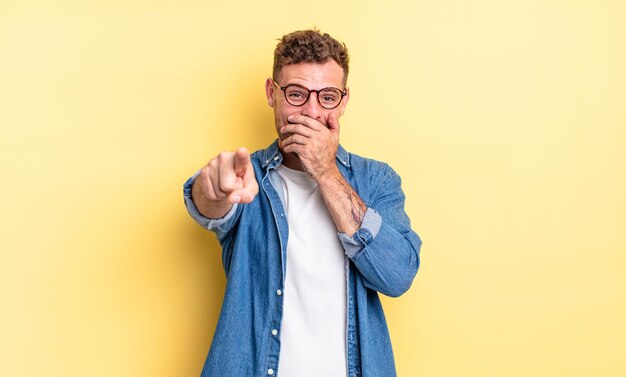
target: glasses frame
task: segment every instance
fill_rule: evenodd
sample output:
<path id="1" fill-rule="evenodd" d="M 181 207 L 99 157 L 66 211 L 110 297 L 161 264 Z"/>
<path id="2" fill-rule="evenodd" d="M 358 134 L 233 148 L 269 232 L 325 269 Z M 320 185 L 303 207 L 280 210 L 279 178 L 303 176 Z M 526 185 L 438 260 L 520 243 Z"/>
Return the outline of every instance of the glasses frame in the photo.
<path id="1" fill-rule="evenodd" d="M 342 103 L 343 99 L 347 94 L 347 92 L 338 88 L 334 87 L 328 87 L 317 90 L 309 89 L 301 85 L 297 84 L 290 84 L 286 86 L 282 86 L 272 78 L 273 83 L 279 87 L 283 92 L 286 102 L 293 106 L 298 107 L 304 106 L 310 98 L 312 92 L 315 92 L 318 104 L 323 108 L 329 110 L 335 109 Z M 286 89 L 291 86 L 296 86 L 304 89 L 308 92 L 307 96 L 305 100 L 302 104 L 296 105 L 290 102 L 291 101 L 287 98 Z M 341 97 L 337 104 L 333 107 L 327 107 L 322 104 L 320 100 L 320 92 L 329 89 L 337 90 L 341 93 Z"/>

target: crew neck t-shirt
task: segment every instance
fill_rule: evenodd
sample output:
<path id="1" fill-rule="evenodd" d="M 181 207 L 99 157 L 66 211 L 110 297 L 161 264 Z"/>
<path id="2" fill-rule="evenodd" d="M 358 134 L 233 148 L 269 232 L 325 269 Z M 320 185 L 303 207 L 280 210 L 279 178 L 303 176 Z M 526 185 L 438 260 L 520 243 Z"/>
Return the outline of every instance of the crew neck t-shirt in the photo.
<path id="1" fill-rule="evenodd" d="M 281 377 L 343 377 L 347 376 L 346 365 L 346 286 L 345 254 L 337 233 L 336 227 L 322 197 L 316 182 L 305 172 L 291 169 L 282 165 L 277 168 L 284 194 L 284 204 L 289 226 L 285 282 L 283 292 L 283 317 L 280 330 L 273 329 L 271 333 L 280 336 L 281 345 L 277 375 Z"/>

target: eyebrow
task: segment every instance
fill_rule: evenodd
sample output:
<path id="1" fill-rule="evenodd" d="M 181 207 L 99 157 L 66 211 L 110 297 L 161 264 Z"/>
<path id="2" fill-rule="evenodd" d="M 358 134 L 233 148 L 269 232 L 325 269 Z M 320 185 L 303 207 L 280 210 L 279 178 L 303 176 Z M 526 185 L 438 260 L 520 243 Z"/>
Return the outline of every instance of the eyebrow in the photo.
<path id="1" fill-rule="evenodd" d="M 312 89 L 305 85 L 300 83 L 294 82 L 288 82 L 285 84 L 281 86 L 285 86 L 284 87 L 291 85 L 295 85 L 300 86 L 308 90 L 322 90 L 328 88 L 333 88 L 338 89 L 341 91 L 345 91 L 345 88 L 343 88 L 342 90 L 341 85 L 337 86 L 333 85 L 327 86 L 322 86 L 318 89 Z M 281 85 L 280 83 L 276 82 L 279 85 Z"/>

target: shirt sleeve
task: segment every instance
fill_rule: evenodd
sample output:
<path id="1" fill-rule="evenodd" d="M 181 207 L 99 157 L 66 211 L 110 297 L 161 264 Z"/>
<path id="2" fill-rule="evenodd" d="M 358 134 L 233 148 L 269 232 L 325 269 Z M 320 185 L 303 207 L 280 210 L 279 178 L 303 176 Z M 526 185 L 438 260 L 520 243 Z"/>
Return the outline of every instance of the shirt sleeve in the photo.
<path id="1" fill-rule="evenodd" d="M 351 238 L 345 234 L 338 234 L 344 248 L 345 252 L 358 270 L 366 287 L 392 297 L 400 296 L 409 289 L 417 272 L 420 262 L 419 252 L 422 242 L 418 235 L 411 229 L 410 221 L 404 209 L 405 197 L 401 187 L 401 178 L 389 167 L 377 193 L 372 199 L 360 228 Z"/>
<path id="2" fill-rule="evenodd" d="M 371 208 L 367 208 L 366 212 L 360 227 L 351 238 L 347 233 L 339 233 L 339 238 L 344 248 L 346 255 L 350 258 L 352 258 L 372 240 L 376 237 L 382 224 L 382 219 L 379 213 L 375 210 Z"/>

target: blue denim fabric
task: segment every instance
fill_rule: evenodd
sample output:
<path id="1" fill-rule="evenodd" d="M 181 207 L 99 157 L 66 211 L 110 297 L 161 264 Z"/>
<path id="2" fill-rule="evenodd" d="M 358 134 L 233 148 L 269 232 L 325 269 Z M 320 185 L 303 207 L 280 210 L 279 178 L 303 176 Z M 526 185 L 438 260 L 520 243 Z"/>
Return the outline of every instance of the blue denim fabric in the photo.
<path id="1" fill-rule="evenodd" d="M 188 211 L 199 224 L 216 233 L 222 248 L 222 261 L 227 279 L 225 295 L 213 341 L 201 376 L 239 377 L 246 376 L 279 376 L 278 363 L 280 348 L 280 336 L 272 334 L 272 329 L 280 329 L 281 325 L 288 230 L 288 225 L 282 203 L 282 193 L 275 170 L 283 160 L 275 141 L 269 148 L 252 153 L 251 159 L 260 190 L 252 203 L 234 206 L 223 219 L 207 219 L 199 213 L 191 198 L 191 188 L 197 175 L 192 176 L 184 185 L 184 196 Z M 404 210 L 404 198 L 400 178 L 387 164 L 350 154 L 340 146 L 337 153 L 337 165 L 341 173 L 359 195 L 368 208 L 362 226 L 352 237 L 338 233 L 346 254 L 347 302 L 347 361 L 349 377 L 392 377 L 396 375 L 392 348 L 385 318 L 377 292 L 396 297 L 408 290 L 418 270 L 421 240 L 411 229 L 409 219 Z"/>

